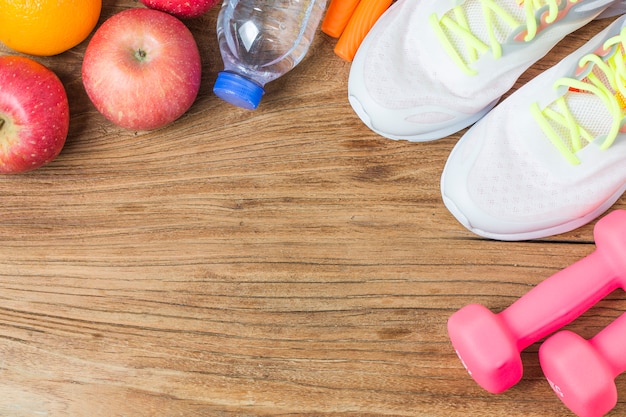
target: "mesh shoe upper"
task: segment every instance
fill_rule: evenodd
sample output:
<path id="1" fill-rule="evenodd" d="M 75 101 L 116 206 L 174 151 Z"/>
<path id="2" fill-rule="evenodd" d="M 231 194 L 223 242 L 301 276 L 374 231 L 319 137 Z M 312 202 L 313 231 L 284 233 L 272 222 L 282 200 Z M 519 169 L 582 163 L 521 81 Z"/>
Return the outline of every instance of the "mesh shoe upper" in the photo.
<path id="1" fill-rule="evenodd" d="M 464 1 L 444 0 L 397 0 L 378 21 L 361 45 L 351 67 L 348 89 L 350 101 L 355 111 L 368 126 L 379 134 L 393 139 L 424 140 L 438 139 L 463 129 L 482 117 L 514 83 L 527 68 L 543 56 L 562 38 L 594 18 L 616 2 L 608 0 L 537 1 L 519 4 L 517 0 L 468 0 Z"/>
<path id="2" fill-rule="evenodd" d="M 460 222 L 479 235 L 504 240 L 518 240 L 543 237 L 571 230 L 592 220 L 610 207 L 622 194 L 626 188 L 626 134 L 621 132 L 626 104 L 622 95 L 626 88 L 626 68 L 625 63 L 626 30 L 622 29 L 626 17 L 622 17 L 571 55 L 518 90 L 494 109 L 463 136 L 452 151 L 443 172 L 441 185 L 444 203 Z"/>

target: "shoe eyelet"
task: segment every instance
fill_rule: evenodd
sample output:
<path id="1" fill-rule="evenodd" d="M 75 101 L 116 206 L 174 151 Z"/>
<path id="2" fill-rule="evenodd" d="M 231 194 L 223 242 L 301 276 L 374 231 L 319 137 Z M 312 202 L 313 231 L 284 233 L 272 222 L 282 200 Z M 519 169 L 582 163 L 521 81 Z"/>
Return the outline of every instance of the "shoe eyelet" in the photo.
<path id="1" fill-rule="evenodd" d="M 551 12 L 547 11 L 543 13 L 540 20 L 543 28 L 543 26 L 545 26 L 549 25 L 555 22 L 558 18 L 559 13 L 557 13 L 555 17 L 551 19 L 550 18 L 550 13 Z"/>
<path id="2" fill-rule="evenodd" d="M 522 30 L 514 36 L 515 41 L 522 42 L 526 42 L 526 38 L 528 34 L 528 31 L 526 30 Z"/>
<path id="3" fill-rule="evenodd" d="M 577 78 L 581 76 L 587 70 L 589 63 L 586 63 L 582 64 L 582 62 L 583 61 L 579 62 L 574 73 L 574 74 Z"/>

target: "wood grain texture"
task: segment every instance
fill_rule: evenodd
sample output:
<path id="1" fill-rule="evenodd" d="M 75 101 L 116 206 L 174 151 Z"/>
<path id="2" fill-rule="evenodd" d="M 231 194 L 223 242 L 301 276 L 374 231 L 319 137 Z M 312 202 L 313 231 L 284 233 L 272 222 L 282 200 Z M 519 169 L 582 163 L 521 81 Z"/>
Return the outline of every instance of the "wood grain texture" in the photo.
<path id="1" fill-rule="evenodd" d="M 479 302 L 499 312 L 543 279 L 593 251 L 592 223 L 569 233 L 537 241 L 508 243 L 480 239 L 459 225 L 440 202 L 439 179 L 446 158 L 461 133 L 429 144 L 388 141 L 369 131 L 358 119 L 347 102 L 348 64 L 333 54 L 335 40 L 320 33 L 306 59 L 293 72 L 270 84 L 258 111 L 240 110 L 217 99 L 210 90 L 221 65 L 215 34 L 216 9 L 202 18 L 186 22 L 200 46 L 203 62 L 203 79 L 199 97 L 188 113 L 174 124 L 154 132 L 132 132 L 115 127 L 96 112 L 81 86 L 80 65 L 86 42 L 60 56 L 37 59 L 58 73 L 72 102 L 70 134 L 62 154 L 50 165 L 25 175 L 0 177 L 1 213 L 0 238 L 0 416 L 19 417 L 329 416 L 362 417 L 385 416 L 570 416 L 543 379 L 537 358 L 537 344 L 524 351 L 525 377 L 516 387 L 498 396 L 485 393 L 467 375 L 449 344 L 445 327 L 448 316 L 467 303 Z M 617 291 L 568 327 L 589 338 L 626 309 L 623 293 Z M 610 22 L 597 21 L 575 33 L 525 73 L 514 89 L 569 53 Z M 141 7 L 136 1 L 105 1 L 101 21 L 124 8 Z M 611 415 L 625 415 L 626 379 L 617 380 L 622 399 Z M 626 208 L 624 196 L 612 208 Z"/>

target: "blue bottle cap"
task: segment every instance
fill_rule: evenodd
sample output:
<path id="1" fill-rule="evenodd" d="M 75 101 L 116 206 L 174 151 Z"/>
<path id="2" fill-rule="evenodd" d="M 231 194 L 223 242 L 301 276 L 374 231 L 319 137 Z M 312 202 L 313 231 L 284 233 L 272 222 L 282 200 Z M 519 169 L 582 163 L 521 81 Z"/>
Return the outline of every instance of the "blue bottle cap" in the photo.
<path id="1" fill-rule="evenodd" d="M 235 73 L 227 71 L 221 71 L 218 74 L 213 90 L 216 95 L 222 99 L 236 106 L 250 110 L 256 109 L 265 91 L 261 86 L 245 77 Z"/>

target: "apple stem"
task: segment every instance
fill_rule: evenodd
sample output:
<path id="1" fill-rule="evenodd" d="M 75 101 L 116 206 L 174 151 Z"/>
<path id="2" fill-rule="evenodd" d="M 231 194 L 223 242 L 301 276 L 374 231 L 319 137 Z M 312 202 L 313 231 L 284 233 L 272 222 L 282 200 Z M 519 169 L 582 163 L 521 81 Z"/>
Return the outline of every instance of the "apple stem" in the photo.
<path id="1" fill-rule="evenodd" d="M 5 120 L 2 118 L 0 118 L 0 130 L 1 130 L 5 123 Z"/>
<path id="2" fill-rule="evenodd" d="M 142 61 L 146 58 L 147 54 L 144 50 L 140 49 L 138 49 L 135 53 L 135 57 L 137 60 Z"/>

